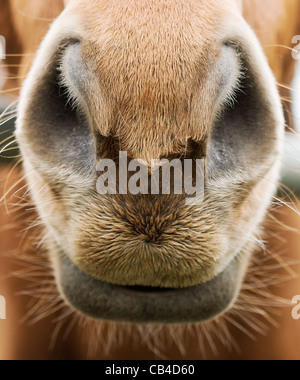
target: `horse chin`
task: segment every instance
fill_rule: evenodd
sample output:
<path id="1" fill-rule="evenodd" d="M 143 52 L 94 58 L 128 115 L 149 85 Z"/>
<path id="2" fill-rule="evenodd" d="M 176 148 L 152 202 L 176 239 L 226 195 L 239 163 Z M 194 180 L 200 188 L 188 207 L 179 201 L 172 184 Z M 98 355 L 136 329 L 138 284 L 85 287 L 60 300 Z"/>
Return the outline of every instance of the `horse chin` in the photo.
<path id="1" fill-rule="evenodd" d="M 82 271 L 65 255 L 61 255 L 59 268 L 57 272 L 57 280 L 60 291 L 66 301 L 72 308 L 89 317 L 102 320 L 138 324 L 180 324 L 204 322 L 215 318 L 221 315 L 231 308 L 237 298 L 248 262 L 248 256 L 236 256 L 232 262 L 226 267 L 224 271 L 208 282 L 187 288 L 177 289 L 169 289 L 145 287 L 130 287 L 115 285 L 97 280 Z"/>

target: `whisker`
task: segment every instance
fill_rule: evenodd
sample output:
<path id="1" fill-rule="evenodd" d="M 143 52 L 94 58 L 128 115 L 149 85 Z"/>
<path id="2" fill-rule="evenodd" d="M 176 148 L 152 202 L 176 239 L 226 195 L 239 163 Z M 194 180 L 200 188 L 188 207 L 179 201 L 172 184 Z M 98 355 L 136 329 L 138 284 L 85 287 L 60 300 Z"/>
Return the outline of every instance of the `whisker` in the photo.
<path id="1" fill-rule="evenodd" d="M 11 116 L 10 116 L 4 120 L 5 121 L 0 120 L 0 126 L 1 126 L 12 120 L 16 117 L 16 114 L 15 114 Z"/>
<path id="2" fill-rule="evenodd" d="M 5 54 L 6 57 L 28 57 L 35 56 L 35 53 L 27 53 L 23 54 Z"/>
<path id="3" fill-rule="evenodd" d="M 281 97 L 281 100 L 288 103 L 293 104 L 294 104 L 294 101 L 291 99 L 285 97 Z"/>
<path id="4" fill-rule="evenodd" d="M 5 90 L 1 90 L 0 93 L 1 94 L 7 94 L 13 92 L 19 91 L 21 88 L 22 87 L 16 87 L 18 88 L 13 88 Z"/>
<path id="5" fill-rule="evenodd" d="M 0 63 L 0 67 L 3 68 L 15 68 L 28 67 L 28 64 L 7 64 L 5 65 Z"/>
<path id="6" fill-rule="evenodd" d="M 0 150 L 0 154 L 3 154 L 1 153 L 5 152 L 6 148 L 10 147 L 12 144 L 16 143 L 16 142 L 15 138 L 14 140 L 8 143 L 5 147 Z"/>
<path id="7" fill-rule="evenodd" d="M 295 49 L 290 47 L 290 46 L 278 44 L 270 44 L 262 46 L 265 48 L 275 48 L 273 47 L 279 48 L 283 48 L 291 51 L 295 51 Z"/>
<path id="8" fill-rule="evenodd" d="M 17 104 L 19 100 L 18 99 L 14 101 L 9 104 L 4 110 L 1 114 L 0 117 L 0 119 L 5 115 L 7 111 Z"/>
<path id="9" fill-rule="evenodd" d="M 299 213 L 298 209 L 294 208 L 286 202 L 284 202 L 284 201 L 280 199 L 275 196 L 272 196 L 273 200 L 274 199 L 281 204 L 287 207 L 294 212 L 299 216 L 300 216 L 300 211 Z"/>
<path id="10" fill-rule="evenodd" d="M 5 144 L 6 142 L 12 139 L 15 139 L 15 136 L 14 135 L 10 135 L 10 136 L 0 142 L 1 145 Z M 16 142 L 16 140 L 13 141 Z"/>
<path id="11" fill-rule="evenodd" d="M 47 18 L 39 17 L 28 14 L 24 12 L 19 9 L 17 9 L 17 12 L 21 15 L 27 18 L 28 18 L 38 21 L 45 22 L 49 23 L 53 21 L 53 18 Z"/>
<path id="12" fill-rule="evenodd" d="M 4 76 L 0 77 L 0 79 L 5 80 L 24 80 L 27 76 L 25 75 L 23 76 Z"/>
<path id="13" fill-rule="evenodd" d="M 293 92 L 297 92 L 299 91 L 289 86 L 282 84 L 281 84 L 277 82 L 277 86 L 281 87 L 282 88 L 286 89 Z"/>
<path id="14" fill-rule="evenodd" d="M 224 318 L 226 320 L 232 325 L 242 332 L 251 339 L 251 340 L 256 341 L 257 339 L 248 329 L 243 326 L 238 322 L 233 319 L 233 318 L 228 315 L 225 315 Z"/>

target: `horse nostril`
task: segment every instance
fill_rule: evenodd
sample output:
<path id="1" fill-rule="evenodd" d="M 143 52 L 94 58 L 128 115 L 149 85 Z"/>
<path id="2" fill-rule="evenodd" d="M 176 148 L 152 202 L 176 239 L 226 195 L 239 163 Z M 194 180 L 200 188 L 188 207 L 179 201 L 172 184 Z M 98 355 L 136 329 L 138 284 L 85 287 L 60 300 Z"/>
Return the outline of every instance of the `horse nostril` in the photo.
<path id="1" fill-rule="evenodd" d="M 31 91 L 30 97 L 27 101 L 26 113 L 23 117 L 22 124 L 22 128 L 19 134 L 23 146 L 28 146 L 31 153 L 36 154 L 35 166 L 47 180 L 53 181 L 52 177 L 48 178 L 45 172 L 56 170 L 56 182 L 66 186 L 66 180 L 65 176 L 60 177 L 61 170 L 57 169 L 63 166 L 71 172 L 83 173 L 88 176 L 92 175 L 95 164 L 95 145 L 94 136 L 87 117 L 71 99 L 69 94 L 68 89 L 62 81 L 61 73 L 59 69 L 59 65 L 61 52 L 59 51 L 53 59 L 46 67 L 42 73 L 38 81 L 35 81 Z"/>
<path id="2" fill-rule="evenodd" d="M 199 142 L 189 137 L 183 145 L 182 142 L 176 150 L 177 151 L 170 154 L 160 156 L 159 159 L 162 160 L 166 159 L 170 161 L 174 159 L 204 159 L 206 155 L 207 137 L 204 137 L 201 142 L 200 140 Z M 175 137 L 174 140 L 175 142 Z"/>
<path id="3" fill-rule="evenodd" d="M 207 175 L 212 182 L 217 178 L 225 178 L 230 179 L 231 183 L 249 183 L 255 181 L 262 176 L 274 165 L 274 160 L 278 159 L 278 127 L 280 120 L 278 116 L 282 110 L 278 103 L 278 110 L 274 110 L 278 99 L 266 86 L 266 82 L 262 75 L 263 69 L 252 62 L 253 58 L 249 52 L 244 52 L 238 43 L 231 43 L 232 47 L 237 50 L 240 63 L 240 75 L 235 90 L 229 93 L 212 127 L 207 144 Z M 261 158 L 258 166 L 257 157 Z M 270 82 L 271 88 L 274 83 Z M 273 105 L 271 99 L 275 101 Z"/>
<path id="4" fill-rule="evenodd" d="M 193 139 L 189 139 L 187 143 L 187 148 L 185 157 L 188 158 L 200 159 L 204 159 L 206 155 L 207 138 L 204 138 L 202 141 L 198 142 L 194 141 Z"/>

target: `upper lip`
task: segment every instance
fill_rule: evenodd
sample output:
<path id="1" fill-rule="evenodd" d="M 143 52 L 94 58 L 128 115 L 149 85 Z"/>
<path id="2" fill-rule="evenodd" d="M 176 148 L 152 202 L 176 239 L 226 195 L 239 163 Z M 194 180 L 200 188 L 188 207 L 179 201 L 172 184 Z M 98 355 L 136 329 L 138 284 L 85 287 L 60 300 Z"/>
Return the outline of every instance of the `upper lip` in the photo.
<path id="1" fill-rule="evenodd" d="M 237 256 L 224 271 L 209 282 L 188 288 L 178 289 L 155 290 L 139 288 L 118 286 L 97 280 L 80 270 L 65 254 L 61 259 L 61 266 L 58 280 L 64 296 L 69 304 L 84 314 L 93 318 L 119 322 L 140 323 L 187 323 L 207 321 L 214 318 L 228 309 L 235 300 L 239 290 L 239 273 L 242 261 Z"/>

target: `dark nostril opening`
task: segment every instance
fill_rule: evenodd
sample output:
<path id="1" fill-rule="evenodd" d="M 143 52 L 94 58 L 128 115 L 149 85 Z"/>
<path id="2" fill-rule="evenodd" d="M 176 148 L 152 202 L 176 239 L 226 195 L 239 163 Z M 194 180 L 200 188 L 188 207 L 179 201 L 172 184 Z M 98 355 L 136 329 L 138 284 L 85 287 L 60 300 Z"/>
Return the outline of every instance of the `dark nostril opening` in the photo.
<path id="1" fill-rule="evenodd" d="M 187 147 L 186 158 L 201 159 L 205 158 L 206 154 L 206 147 L 207 143 L 206 139 L 205 139 L 200 142 L 196 142 L 195 140 L 191 139 L 189 139 L 187 145 Z"/>
<path id="2" fill-rule="evenodd" d="M 171 155 L 164 155 L 160 157 L 161 160 L 166 159 L 170 161 L 174 159 L 202 159 L 206 157 L 206 153 L 207 139 L 205 138 L 201 141 L 198 142 L 193 139 L 189 138 L 183 146 L 182 144 L 179 150 L 178 148 L 178 152 L 170 154 Z"/>
<path id="3" fill-rule="evenodd" d="M 96 148 L 97 158 L 100 159 L 106 159 L 117 160 L 119 154 L 120 148 L 120 144 L 118 139 L 113 136 L 109 136 L 107 137 L 102 135 L 98 133 L 97 135 L 96 133 Z"/>

